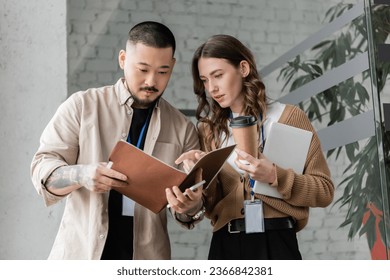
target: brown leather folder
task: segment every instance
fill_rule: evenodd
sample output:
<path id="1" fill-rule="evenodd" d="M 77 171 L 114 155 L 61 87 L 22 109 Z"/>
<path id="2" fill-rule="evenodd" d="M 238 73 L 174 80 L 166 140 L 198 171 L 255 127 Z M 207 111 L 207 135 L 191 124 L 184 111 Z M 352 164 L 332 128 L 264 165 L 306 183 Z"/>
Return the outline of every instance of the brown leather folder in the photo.
<path id="1" fill-rule="evenodd" d="M 230 146 L 218 149 L 208 153 L 200 159 L 188 174 L 171 166 L 139 149 L 133 145 L 123 141 L 119 141 L 113 149 L 109 158 L 113 163 L 111 168 L 127 176 L 128 187 L 114 188 L 114 189 L 155 213 L 160 212 L 167 204 L 165 192 L 166 187 L 178 186 L 183 191 L 195 184 L 196 169 L 202 168 L 202 177 L 206 182 L 202 188 L 207 188 L 210 183 L 216 176 L 231 153 L 233 152 L 235 145 Z"/>

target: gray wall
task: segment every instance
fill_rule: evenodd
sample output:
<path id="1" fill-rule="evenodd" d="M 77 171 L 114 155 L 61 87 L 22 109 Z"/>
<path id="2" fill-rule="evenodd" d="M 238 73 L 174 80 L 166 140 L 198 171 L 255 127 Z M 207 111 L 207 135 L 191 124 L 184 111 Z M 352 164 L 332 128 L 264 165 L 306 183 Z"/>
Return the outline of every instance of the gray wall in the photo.
<path id="1" fill-rule="evenodd" d="M 196 102 L 193 96 L 189 65 L 193 50 L 210 35 L 217 33 L 227 33 L 238 37 L 254 51 L 260 69 L 321 27 L 324 12 L 333 2 L 306 0 L 285 1 L 281 0 L 185 0 L 154 0 L 98 0 L 90 1 L 84 0 L 54 1 L 0 0 L 0 81 L 3 99 L 1 125 L 1 173 L 0 220 L 1 224 L 0 259 L 45 259 L 53 242 L 62 212 L 62 203 L 46 209 L 36 193 L 29 177 L 29 168 L 32 156 L 38 146 L 40 134 L 59 104 L 74 91 L 115 82 L 121 75 L 117 63 L 117 53 L 123 46 L 128 29 L 134 24 L 143 20 L 158 20 L 168 25 L 174 32 L 178 42 L 177 63 L 165 97 L 179 108 L 195 108 Z M 298 236 L 304 259 L 369 259 L 365 237 L 352 242 L 347 240 L 347 231 L 337 229 L 342 220 L 342 214 L 335 206 L 324 209 L 312 209 L 309 224 Z M 170 220 L 169 228 L 173 250 L 173 259 L 206 259 L 211 235 L 211 229 L 208 221 L 204 221 L 194 231 L 186 231 Z M 345 161 L 329 162 L 336 183 L 341 180 Z M 269 96 L 278 97 L 280 85 L 270 79 L 266 81 Z M 335 197 L 340 196 L 342 190 L 338 190 Z"/>
<path id="2" fill-rule="evenodd" d="M 33 188 L 29 174 L 30 163 L 33 155 L 39 144 L 39 137 L 44 127 L 54 113 L 58 105 L 67 97 L 67 61 L 66 38 L 66 2 L 61 0 L 53 0 L 49 2 L 44 0 L 31 1 L 27 0 L 0 0 L 0 75 L 1 95 L 0 112 L 1 141 L 0 182 L 1 191 L 0 202 L 0 259 L 45 259 L 49 252 L 53 238 L 58 226 L 61 209 L 61 205 L 48 209 L 44 207 L 42 201 Z"/>

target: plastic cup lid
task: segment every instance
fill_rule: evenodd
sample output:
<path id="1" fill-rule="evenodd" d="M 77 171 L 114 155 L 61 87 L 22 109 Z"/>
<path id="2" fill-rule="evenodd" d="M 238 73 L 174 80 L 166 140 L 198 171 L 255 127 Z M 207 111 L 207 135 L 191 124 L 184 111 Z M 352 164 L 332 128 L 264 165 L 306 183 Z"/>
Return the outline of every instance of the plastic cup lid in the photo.
<path id="1" fill-rule="evenodd" d="M 237 117 L 232 119 L 230 123 L 230 127 L 246 127 L 254 125 L 258 122 L 257 121 L 256 117 L 252 116 L 239 116 Z"/>

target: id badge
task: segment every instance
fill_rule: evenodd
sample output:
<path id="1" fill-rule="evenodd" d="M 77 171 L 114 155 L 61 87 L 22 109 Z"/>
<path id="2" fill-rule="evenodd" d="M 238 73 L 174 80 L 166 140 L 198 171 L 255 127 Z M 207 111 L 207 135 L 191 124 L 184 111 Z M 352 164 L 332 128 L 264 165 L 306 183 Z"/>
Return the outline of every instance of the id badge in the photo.
<path id="1" fill-rule="evenodd" d="M 245 227 L 246 233 L 259 233 L 264 232 L 264 222 L 263 209 L 263 205 L 261 200 L 255 200 L 253 201 L 249 200 L 245 200 L 244 203 L 245 223 Z"/>
<path id="2" fill-rule="evenodd" d="M 129 198 L 123 195 L 122 198 L 122 216 L 134 216 L 134 210 L 135 202 Z"/>

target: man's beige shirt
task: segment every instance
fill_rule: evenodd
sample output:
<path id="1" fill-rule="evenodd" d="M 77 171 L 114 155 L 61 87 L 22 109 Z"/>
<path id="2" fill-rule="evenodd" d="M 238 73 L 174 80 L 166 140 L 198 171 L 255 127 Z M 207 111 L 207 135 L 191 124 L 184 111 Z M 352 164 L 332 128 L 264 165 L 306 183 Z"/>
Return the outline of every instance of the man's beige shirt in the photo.
<path id="1" fill-rule="evenodd" d="M 50 254 L 49 259 L 100 259 L 108 232 L 108 193 L 104 194 L 93 193 L 85 188 L 81 188 L 64 197 L 54 195 L 47 191 L 44 184 L 47 179 L 56 168 L 67 165 L 107 162 L 112 149 L 119 140 L 126 140 L 132 120 L 133 112 L 131 105 L 133 101 L 121 78 L 115 85 L 74 93 L 59 108 L 45 129 L 40 140 L 40 146 L 32 161 L 31 168 L 32 181 L 39 194 L 43 197 L 45 204 L 49 206 L 65 198 L 66 203 L 61 223 Z M 199 148 L 198 136 L 194 124 L 161 97 L 153 111 L 145 141 L 144 151 L 160 159 L 166 163 L 176 167 L 174 162 L 183 152 Z M 169 238 L 167 231 L 167 218 L 165 209 L 157 215 L 136 203 L 134 215 L 134 259 L 171 259 L 171 254 Z"/>

